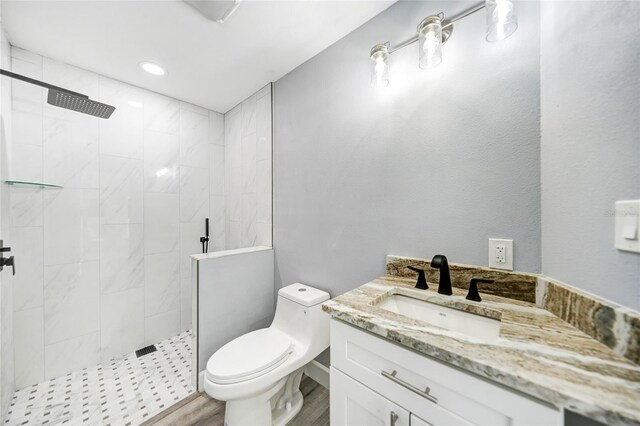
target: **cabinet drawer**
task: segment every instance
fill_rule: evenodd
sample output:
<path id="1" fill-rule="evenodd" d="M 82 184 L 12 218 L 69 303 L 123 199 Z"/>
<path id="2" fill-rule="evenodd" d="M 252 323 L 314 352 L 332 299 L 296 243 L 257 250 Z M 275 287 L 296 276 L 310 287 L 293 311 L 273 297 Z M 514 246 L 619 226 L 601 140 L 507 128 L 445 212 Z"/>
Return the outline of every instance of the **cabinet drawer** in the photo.
<path id="1" fill-rule="evenodd" d="M 561 424 L 561 415 L 559 411 L 549 406 L 423 355 L 419 354 L 332 318 L 331 325 L 331 362 L 334 367 L 382 395 L 389 397 L 396 403 L 427 422 L 436 425 L 458 424 L 497 425 L 547 425 Z"/>
<path id="2" fill-rule="evenodd" d="M 335 369 L 331 367 L 330 402 L 330 422 L 332 426 L 410 426 L 410 413 L 392 402 Z"/>

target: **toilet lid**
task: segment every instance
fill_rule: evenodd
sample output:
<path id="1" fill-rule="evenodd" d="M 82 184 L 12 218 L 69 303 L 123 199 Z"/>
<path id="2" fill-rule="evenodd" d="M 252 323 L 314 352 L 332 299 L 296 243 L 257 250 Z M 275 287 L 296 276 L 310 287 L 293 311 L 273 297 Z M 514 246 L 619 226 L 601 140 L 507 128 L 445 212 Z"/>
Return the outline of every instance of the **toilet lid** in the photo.
<path id="1" fill-rule="evenodd" d="M 292 351 L 293 345 L 291 339 L 283 333 L 277 330 L 267 328 L 251 332 L 235 339 L 225 345 L 213 354 L 207 364 L 207 373 L 210 380 L 219 383 L 235 383 L 264 374 L 280 365 Z"/>

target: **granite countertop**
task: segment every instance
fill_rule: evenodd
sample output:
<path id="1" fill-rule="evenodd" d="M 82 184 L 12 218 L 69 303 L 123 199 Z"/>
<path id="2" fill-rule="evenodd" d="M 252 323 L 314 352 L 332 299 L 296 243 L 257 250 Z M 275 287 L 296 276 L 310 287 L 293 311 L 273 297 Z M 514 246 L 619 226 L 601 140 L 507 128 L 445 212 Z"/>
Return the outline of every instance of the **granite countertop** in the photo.
<path id="1" fill-rule="evenodd" d="M 375 280 L 324 303 L 323 309 L 334 317 L 404 346 L 547 402 L 608 424 L 640 424 L 640 367 L 556 316 L 532 303 L 482 293 L 482 303 L 465 300 L 466 290 L 453 287 L 453 296 L 438 295 L 436 284 L 429 283 L 429 291 L 414 289 L 415 279 L 386 276 Z M 373 306 L 391 294 L 404 294 L 434 303 L 501 320 L 500 337 L 496 340 L 486 341 L 443 329 Z"/>

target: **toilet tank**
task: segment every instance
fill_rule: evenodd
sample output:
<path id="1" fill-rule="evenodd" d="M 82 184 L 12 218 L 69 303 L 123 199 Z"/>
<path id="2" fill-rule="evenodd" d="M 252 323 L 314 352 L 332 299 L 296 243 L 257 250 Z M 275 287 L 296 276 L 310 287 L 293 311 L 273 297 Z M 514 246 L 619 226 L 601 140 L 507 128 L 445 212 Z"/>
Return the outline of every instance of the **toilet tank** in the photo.
<path id="1" fill-rule="evenodd" d="M 322 303 L 330 298 L 329 294 L 327 292 L 299 283 L 294 283 L 279 290 L 278 293 L 279 298 L 282 297 L 305 307 L 311 307 Z"/>
<path id="2" fill-rule="evenodd" d="M 311 346 L 320 352 L 329 346 L 329 315 L 322 311 L 321 307 L 322 303 L 331 297 L 327 292 L 299 283 L 295 283 L 279 290 L 275 315 L 271 326 L 289 335 L 301 344 Z"/>

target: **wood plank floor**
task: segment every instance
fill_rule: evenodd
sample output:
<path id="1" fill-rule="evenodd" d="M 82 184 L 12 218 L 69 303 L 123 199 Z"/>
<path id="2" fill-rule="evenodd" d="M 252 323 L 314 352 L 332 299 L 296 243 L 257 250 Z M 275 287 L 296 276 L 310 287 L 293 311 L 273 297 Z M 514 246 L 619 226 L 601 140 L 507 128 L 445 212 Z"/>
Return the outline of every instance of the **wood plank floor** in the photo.
<path id="1" fill-rule="evenodd" d="M 224 403 L 211 398 L 205 393 L 193 395 L 153 417 L 143 424 L 143 426 L 167 426 L 171 425 L 190 426 L 224 426 Z M 287 426 L 329 426 L 329 391 L 308 377 L 304 376 L 301 382 L 300 389 L 304 397 L 304 404 L 300 412 Z"/>

